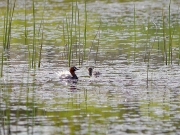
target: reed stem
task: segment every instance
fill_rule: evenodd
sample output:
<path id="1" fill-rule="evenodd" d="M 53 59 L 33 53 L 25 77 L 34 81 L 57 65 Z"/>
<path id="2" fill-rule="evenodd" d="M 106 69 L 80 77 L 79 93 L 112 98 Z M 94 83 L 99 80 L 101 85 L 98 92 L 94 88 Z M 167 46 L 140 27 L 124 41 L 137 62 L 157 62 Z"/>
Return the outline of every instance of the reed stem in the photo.
<path id="1" fill-rule="evenodd" d="M 41 45 L 40 45 L 40 51 L 39 51 L 39 61 L 38 61 L 38 68 L 40 68 L 40 64 L 41 64 L 41 57 L 42 57 L 42 45 L 43 45 L 43 38 L 44 36 L 43 36 L 44 34 L 43 34 L 43 30 L 44 30 L 44 11 L 45 11 L 45 4 L 44 4 L 43 13 L 42 14 L 41 24 L 40 25 L 39 33 L 41 29 L 41 26 L 42 26 L 42 31 L 41 31 L 41 43 L 40 43 Z M 45 3 L 45 2 L 44 2 Z"/>
<path id="2" fill-rule="evenodd" d="M 87 13 L 86 4 L 86 0 L 85 1 L 85 11 L 84 9 L 85 14 L 85 18 L 84 31 L 84 45 L 83 50 L 84 54 L 83 55 L 85 60 L 86 51 L 86 47 L 87 41 L 86 43 L 87 37 L 86 38 L 87 34 Z"/>
<path id="3" fill-rule="evenodd" d="M 172 37 L 171 33 L 172 35 L 171 30 L 171 18 L 170 20 L 171 14 L 171 0 L 170 0 L 169 5 L 169 17 L 168 21 L 169 27 L 169 54 L 168 52 L 169 58 L 168 62 L 170 65 L 170 61 L 172 65 Z"/>
<path id="4" fill-rule="evenodd" d="M 134 3 L 134 62 L 135 60 L 136 55 L 135 57 L 136 52 L 136 8 Z"/>
<path id="5" fill-rule="evenodd" d="M 73 21 L 74 12 L 72 11 L 74 11 L 73 6 L 73 0 L 72 1 L 72 9 L 71 18 L 70 31 L 70 40 L 71 38 L 70 43 L 68 55 L 68 62 L 69 68 L 71 66 L 71 62 L 72 50 L 73 38 L 73 34 L 72 36 L 73 32 L 73 23 L 74 19 Z"/>
<path id="6" fill-rule="evenodd" d="M 165 23 L 164 19 L 165 19 L 164 15 L 164 11 L 162 8 L 162 17 L 163 31 L 163 43 L 164 43 L 163 47 L 164 47 L 163 51 L 164 51 L 163 55 L 165 58 L 165 63 L 167 66 L 167 52 L 166 41 L 165 28 Z"/>
<path id="7" fill-rule="evenodd" d="M 36 36 L 35 38 L 36 34 L 36 31 L 35 33 L 36 29 L 36 28 L 35 24 L 36 26 L 35 19 L 35 4 L 34 0 L 32 1 L 33 13 L 33 49 L 32 47 L 33 51 L 32 58 L 32 63 L 31 64 L 32 68 L 35 68 L 36 66 L 36 59 L 35 61 L 36 57 L 36 53 L 35 42 Z"/>

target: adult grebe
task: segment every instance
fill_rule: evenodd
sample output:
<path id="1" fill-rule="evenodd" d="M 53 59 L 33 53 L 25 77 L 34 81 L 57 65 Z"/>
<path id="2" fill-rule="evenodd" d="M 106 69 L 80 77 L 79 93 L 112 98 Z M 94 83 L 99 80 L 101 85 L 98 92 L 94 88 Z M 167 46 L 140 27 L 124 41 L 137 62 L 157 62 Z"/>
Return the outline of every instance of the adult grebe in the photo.
<path id="1" fill-rule="evenodd" d="M 57 76 L 58 75 L 60 79 L 78 79 L 77 74 L 76 76 L 75 71 L 80 70 L 74 66 L 72 67 L 70 67 L 69 71 L 63 71 L 57 72 Z"/>

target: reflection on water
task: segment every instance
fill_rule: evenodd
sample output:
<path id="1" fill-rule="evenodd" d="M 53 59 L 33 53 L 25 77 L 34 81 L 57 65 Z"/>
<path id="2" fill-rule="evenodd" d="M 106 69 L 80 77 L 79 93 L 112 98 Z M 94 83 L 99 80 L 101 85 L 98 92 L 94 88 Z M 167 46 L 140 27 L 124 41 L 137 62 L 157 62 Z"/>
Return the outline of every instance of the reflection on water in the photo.
<path id="1" fill-rule="evenodd" d="M 67 60 L 62 58 L 62 50 L 64 50 L 64 45 L 60 36 L 63 32 L 57 28 L 59 20 L 63 18 L 63 13 L 69 11 L 71 3 L 63 1 L 47 1 L 45 18 L 44 39 L 41 68 L 32 69 L 29 67 L 28 46 L 24 45 L 24 40 L 21 39 L 22 33 L 21 29 L 17 29 L 24 15 L 24 10 L 17 6 L 14 15 L 16 26 L 12 28 L 12 43 L 10 51 L 5 52 L 3 70 L 4 75 L 0 80 L 0 134 L 78 134 L 142 134 L 177 134 L 180 132 L 179 127 L 179 104 L 180 94 L 179 90 L 180 86 L 179 82 L 180 72 L 178 62 L 179 44 L 178 25 L 173 25 L 179 20 L 175 18 L 179 15 L 178 11 L 179 1 L 172 0 L 171 6 L 172 22 L 174 29 L 172 46 L 173 48 L 172 65 L 164 65 L 165 54 L 162 49 L 164 42 L 162 31 L 162 7 L 166 16 L 166 24 L 168 17 L 168 1 L 141 1 L 133 2 L 123 1 L 118 3 L 116 2 L 93 1 L 87 3 L 87 8 L 89 16 L 88 23 L 91 25 L 87 27 L 88 38 L 87 39 L 87 49 L 91 46 L 95 34 L 99 25 L 99 17 L 101 17 L 102 24 L 101 28 L 100 43 L 97 58 L 96 53 L 98 43 L 95 41 L 89 56 L 80 67 L 76 73 L 79 79 L 76 83 L 64 81 L 60 81 L 55 72 L 69 69 L 67 65 Z M 133 18 L 134 10 L 135 3 L 137 16 L 136 25 L 136 45 L 135 43 Z M 101 72 L 100 76 L 89 76 L 88 67 L 93 67 L 95 71 Z M 84 2 L 78 2 L 80 12 L 84 12 Z M 78 56 L 72 59 L 73 64 L 78 66 Z M 37 12 L 37 18 L 38 18 L 41 11 L 40 8 Z M 151 24 L 149 27 L 147 20 L 149 16 Z M 36 2 L 37 6 L 42 5 L 42 2 Z M 156 27 L 158 27 L 158 39 L 156 33 Z M 150 28 L 147 35 L 146 27 Z M 28 8 L 32 7 L 29 0 L 29 4 Z M 28 31 L 31 35 L 31 26 Z M 18 6 L 21 1 L 17 1 Z M 149 50 L 151 50 L 151 54 L 149 56 Z M 166 42 L 170 42 L 168 38 Z M 29 20 L 31 20 L 31 14 Z"/>

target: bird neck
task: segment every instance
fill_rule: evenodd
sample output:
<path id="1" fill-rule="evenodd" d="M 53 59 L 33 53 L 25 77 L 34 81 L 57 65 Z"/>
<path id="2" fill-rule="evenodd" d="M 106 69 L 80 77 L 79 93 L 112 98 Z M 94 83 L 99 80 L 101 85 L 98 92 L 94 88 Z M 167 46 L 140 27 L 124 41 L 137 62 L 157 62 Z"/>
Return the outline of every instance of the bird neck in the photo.
<path id="1" fill-rule="evenodd" d="M 72 79 L 78 79 L 78 78 L 74 71 L 72 72 L 71 70 L 70 72 L 72 76 Z"/>
<path id="2" fill-rule="evenodd" d="M 89 72 L 89 75 L 92 76 L 92 72 Z"/>
<path id="3" fill-rule="evenodd" d="M 78 79 L 78 78 L 75 73 L 73 76 L 72 74 L 72 79 Z"/>

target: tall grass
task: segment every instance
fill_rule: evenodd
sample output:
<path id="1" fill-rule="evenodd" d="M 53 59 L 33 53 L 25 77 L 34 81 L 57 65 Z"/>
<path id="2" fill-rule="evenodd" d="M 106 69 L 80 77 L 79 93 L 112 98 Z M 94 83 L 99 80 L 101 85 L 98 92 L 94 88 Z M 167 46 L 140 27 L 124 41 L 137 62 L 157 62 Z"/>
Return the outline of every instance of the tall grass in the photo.
<path id="1" fill-rule="evenodd" d="M 179 45 L 178 49 L 179 47 L 178 56 L 178 64 L 180 64 L 180 27 L 178 29 L 179 33 L 178 37 L 179 37 L 178 43 Z"/>
<path id="2" fill-rule="evenodd" d="M 169 13 L 168 24 L 169 30 L 169 34 L 168 32 L 169 36 L 169 53 L 168 51 L 169 58 L 168 63 L 170 64 L 171 63 L 172 65 L 172 37 L 171 24 L 171 0 L 170 0 L 169 5 L 169 9 L 168 7 Z"/>
<path id="3" fill-rule="evenodd" d="M 77 35 L 77 20 L 78 14 L 77 16 L 78 6 L 78 2 L 76 0 L 75 13 L 75 19 L 74 17 L 75 25 L 75 35 Z M 77 40 L 77 36 L 75 36 L 75 40 L 76 44 L 75 42 L 75 47 L 76 53 L 75 51 L 76 57 L 77 59 L 77 42 L 78 44 Z"/>
<path id="4" fill-rule="evenodd" d="M 178 42 L 179 46 L 177 47 L 179 48 L 178 55 L 178 64 L 180 64 L 180 27 L 178 22 L 178 38 L 179 36 Z"/>
<path id="5" fill-rule="evenodd" d="M 32 1 L 32 5 L 33 19 L 33 38 L 32 51 L 31 67 L 34 68 L 36 67 L 36 48 L 35 44 L 36 36 L 36 26 L 35 13 L 35 4 L 34 0 Z"/>
<path id="6" fill-rule="evenodd" d="M 12 6 L 11 5 L 11 1 L 7 0 L 7 5 L 6 12 L 4 14 L 4 28 L 3 47 L 4 49 L 8 49 L 10 48 L 11 34 L 12 20 L 14 12 L 16 1 L 17 0 L 14 0 L 14 2 Z"/>
<path id="7" fill-rule="evenodd" d="M 16 2 L 16 0 L 14 0 L 13 4 L 11 6 L 11 1 L 7 0 L 6 11 L 4 13 L 4 29 L 3 33 L 4 31 L 3 36 L 3 46 L 1 58 L 1 69 L 0 73 L 1 71 L 0 75 L 2 78 L 3 74 L 4 58 L 4 50 L 10 49 L 11 35 L 12 20 L 14 13 Z"/>
<path id="8" fill-rule="evenodd" d="M 43 32 L 44 27 L 43 25 L 41 37 L 41 41 L 40 46 L 39 55 L 38 68 L 40 68 L 42 55 L 42 48 L 44 36 L 42 35 L 44 35 Z"/>
<path id="9" fill-rule="evenodd" d="M 74 15 L 74 3 L 73 5 L 74 1 L 72 1 L 72 6 L 71 11 L 72 9 L 71 14 L 71 24 L 69 24 L 70 28 L 70 42 L 69 49 L 68 54 L 69 52 L 68 57 L 68 64 L 70 68 L 71 65 L 71 59 L 73 54 L 72 53 L 73 37 L 73 29 Z"/>
<path id="10" fill-rule="evenodd" d="M 67 42 L 67 48 L 68 52 L 67 55 L 68 61 L 68 65 L 70 65 L 70 61 L 71 59 L 70 58 L 72 57 L 68 57 L 72 55 L 70 54 L 69 56 L 69 46 L 70 42 L 69 31 L 69 21 L 67 15 L 66 17 L 66 25 L 67 37 L 68 41 Z"/>
<path id="11" fill-rule="evenodd" d="M 136 8 L 134 3 L 134 23 L 133 21 L 134 25 L 134 62 L 135 60 L 135 59 L 136 55 L 135 57 L 136 51 Z"/>
<path id="12" fill-rule="evenodd" d="M 166 41 L 165 28 L 165 23 L 164 18 L 165 20 L 164 11 L 162 8 L 162 20 L 163 34 L 163 57 L 164 55 L 163 59 L 165 56 L 165 63 L 167 66 L 167 52 Z"/>
<path id="13" fill-rule="evenodd" d="M 100 19 L 100 24 L 98 28 L 98 30 L 95 36 L 94 35 L 94 39 L 92 41 L 89 51 L 88 55 L 88 59 L 87 59 L 88 61 L 93 47 L 95 48 L 96 48 L 95 61 L 95 65 L 96 63 L 98 54 L 100 43 L 100 31 L 101 23 L 102 23 Z M 95 44 L 94 43 L 96 39 L 98 43 L 96 47 L 95 46 Z"/>
<path id="14" fill-rule="evenodd" d="M 97 60 L 99 50 L 100 42 L 100 29 L 101 25 L 101 21 L 100 19 L 100 24 L 98 30 L 98 44 L 96 50 L 95 65 Z"/>
<path id="15" fill-rule="evenodd" d="M 149 33 L 150 25 L 149 16 L 148 19 L 148 23 L 146 36 L 147 40 L 146 38 L 146 45 L 145 58 L 146 60 L 146 56 L 148 60 L 147 65 L 147 78 L 146 82 L 147 84 L 146 85 L 148 89 L 149 83 L 149 66 L 150 62 L 149 64 L 150 60 L 150 52 L 149 47 L 150 49 L 149 44 L 150 44 L 149 37 Z M 147 53 L 147 54 L 146 55 L 146 53 Z"/>
<path id="16" fill-rule="evenodd" d="M 37 34 L 41 36 L 40 45 L 39 55 L 38 68 L 40 68 L 41 62 L 42 52 L 42 48 L 44 37 L 44 33 L 43 35 L 44 29 L 44 18 L 45 4 L 46 3 L 44 0 L 44 5 L 42 15 L 41 23 L 39 29 L 39 34 Z M 41 34 L 40 35 L 40 33 L 41 33 Z"/>
<path id="17" fill-rule="evenodd" d="M 84 25 L 82 26 L 82 23 L 80 23 L 84 21 L 80 21 L 80 15 L 78 6 L 78 2 L 77 0 L 74 2 L 73 0 L 71 3 L 71 13 L 70 17 L 69 14 L 66 14 L 66 17 L 64 21 L 63 22 L 63 29 L 62 27 L 63 34 L 63 38 L 62 40 L 65 45 L 64 47 L 64 51 L 66 54 L 68 62 L 68 66 L 71 66 L 73 62 L 73 57 L 78 58 L 78 62 L 80 66 L 81 65 L 83 61 L 83 58 L 84 60 L 86 55 L 87 37 L 87 15 L 86 6 L 86 2 L 85 2 Z M 83 48 L 81 45 L 81 41 L 83 41 Z M 80 30 L 82 30 L 81 26 L 82 28 L 83 26 L 83 32 Z M 80 33 L 84 33 L 83 34 L 83 37 L 81 37 L 82 34 Z"/>
<path id="18" fill-rule="evenodd" d="M 78 44 L 79 42 L 78 47 L 79 45 L 78 49 L 79 55 L 78 59 L 79 61 L 78 62 L 80 66 L 81 61 L 81 57 L 80 52 L 81 54 L 80 49 L 80 45 L 81 41 L 80 34 L 81 33 L 80 22 L 79 9 L 77 5 L 78 20 Z"/>
<path id="19" fill-rule="evenodd" d="M 1 71 L 0 75 L 2 78 L 3 74 L 3 70 L 4 60 L 4 50 L 2 50 L 1 59 Z"/>
<path id="20" fill-rule="evenodd" d="M 84 31 L 84 45 L 83 49 L 84 55 L 83 53 L 85 59 L 86 52 L 86 48 L 87 42 L 86 43 L 87 37 L 86 38 L 87 26 L 87 15 L 86 4 L 86 0 L 85 1 L 85 10 L 84 8 L 85 18 Z"/>

